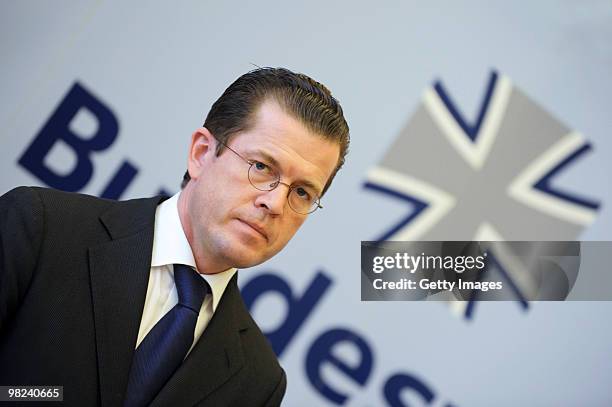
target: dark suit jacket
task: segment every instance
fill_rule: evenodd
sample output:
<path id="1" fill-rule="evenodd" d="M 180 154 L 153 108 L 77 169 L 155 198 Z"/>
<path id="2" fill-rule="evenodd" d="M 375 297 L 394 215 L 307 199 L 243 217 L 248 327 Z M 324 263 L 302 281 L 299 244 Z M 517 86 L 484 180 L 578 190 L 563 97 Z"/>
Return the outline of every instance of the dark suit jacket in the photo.
<path id="1" fill-rule="evenodd" d="M 0 197 L 0 385 L 60 385 L 64 387 L 64 405 L 87 406 L 122 406 L 147 289 L 153 241 L 155 209 L 162 197 L 119 202 L 40 188 L 19 187 Z M 214 315 L 198 342 L 181 366 L 153 401 L 153 406 L 278 406 L 286 389 L 285 374 L 267 340 L 250 316 L 240 296 L 236 274 L 229 283 Z"/>

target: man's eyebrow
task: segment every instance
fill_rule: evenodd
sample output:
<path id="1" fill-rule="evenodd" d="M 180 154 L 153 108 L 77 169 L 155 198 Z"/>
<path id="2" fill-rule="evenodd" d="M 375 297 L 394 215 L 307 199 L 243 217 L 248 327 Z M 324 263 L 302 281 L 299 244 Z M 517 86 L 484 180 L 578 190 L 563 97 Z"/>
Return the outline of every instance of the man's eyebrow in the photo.
<path id="1" fill-rule="evenodd" d="M 265 151 L 260 149 L 254 149 L 252 150 L 247 150 L 247 154 L 251 155 L 259 155 L 267 164 L 271 164 L 274 168 L 280 169 L 281 166 L 275 158 Z M 318 196 L 320 196 L 321 190 L 316 184 L 306 179 L 302 179 L 293 184 L 296 185 L 303 186 L 311 188 L 315 190 Z"/>
<path id="2" fill-rule="evenodd" d="M 266 162 L 266 164 L 270 164 L 278 169 L 280 165 L 277 160 L 268 153 L 267 152 L 260 149 L 256 149 L 248 151 L 247 150 L 247 154 L 258 155 L 262 157 Z"/>

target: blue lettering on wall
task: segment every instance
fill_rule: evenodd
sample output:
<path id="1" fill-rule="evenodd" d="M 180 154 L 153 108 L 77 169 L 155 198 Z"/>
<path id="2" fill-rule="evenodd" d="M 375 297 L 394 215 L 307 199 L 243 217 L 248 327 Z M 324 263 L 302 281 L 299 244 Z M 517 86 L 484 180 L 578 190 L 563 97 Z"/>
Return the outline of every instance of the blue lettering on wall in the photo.
<path id="1" fill-rule="evenodd" d="M 285 321 L 274 331 L 265 333 L 271 343 L 276 354 L 280 357 L 291 340 L 310 315 L 315 307 L 331 284 L 331 280 L 321 272 L 318 272 L 315 277 L 301 297 L 296 297 L 289 286 L 286 281 L 274 274 L 261 274 L 249 281 L 241 290 L 243 298 L 248 308 L 252 309 L 255 302 L 262 294 L 266 293 L 277 292 L 283 296 L 287 304 L 288 310 Z"/>
<path id="2" fill-rule="evenodd" d="M 136 168 L 128 162 L 124 162 L 109 183 L 102 193 L 100 197 L 111 199 L 118 199 L 121 195 L 126 189 L 138 172 Z"/>
<path id="3" fill-rule="evenodd" d="M 411 375 L 402 373 L 393 375 L 387 380 L 383 390 L 386 401 L 393 407 L 403 407 L 407 405 L 402 402 L 400 396 L 402 390 L 410 390 L 415 392 L 429 405 L 434 399 L 434 394 L 431 389 L 418 379 Z"/>
<path id="4" fill-rule="evenodd" d="M 310 382 L 321 394 L 329 400 L 337 404 L 342 404 L 348 399 L 348 395 L 340 392 L 331 387 L 323 378 L 321 374 L 321 368 L 324 363 L 330 363 L 361 386 L 364 386 L 371 372 L 373 360 L 373 356 L 370 347 L 363 338 L 348 329 L 342 328 L 336 328 L 325 332 L 316 339 L 308 351 L 306 359 L 306 372 Z M 343 343 L 352 345 L 359 351 L 360 359 L 357 366 L 352 366 L 333 354 L 332 350 L 336 346 Z"/>
<path id="5" fill-rule="evenodd" d="M 67 191 L 77 191 L 83 188 L 89 181 L 93 173 L 93 165 L 89 157 L 92 152 L 105 150 L 113 143 L 118 133 L 118 122 L 114 114 L 90 92 L 77 82 L 72 87 L 57 107 L 21 157 L 18 162 L 49 186 Z M 55 143 L 61 139 L 72 148 L 77 157 L 77 164 L 70 174 L 63 176 L 56 173 L 46 166 L 43 161 Z M 98 130 L 93 136 L 85 139 L 76 134 L 70 129 L 69 125 L 81 108 L 87 109 L 98 120 Z"/>
<path id="6" fill-rule="evenodd" d="M 94 153 L 106 150 L 115 142 L 118 135 L 119 124 L 116 116 L 109 107 L 79 82 L 75 82 L 22 155 L 17 162 L 47 185 L 54 188 L 74 192 L 82 190 L 90 181 L 94 172 L 94 166 L 90 156 Z M 124 160 L 99 196 L 112 199 L 119 199 L 138 173 L 137 167 L 129 162 Z M 59 174 L 47 165 L 43 161 L 55 144 L 60 141 L 66 144 L 76 156 L 76 165 L 69 174 Z M 81 109 L 85 109 L 97 120 L 97 129 L 94 135 L 79 134 L 69 127 Z"/>
<path id="7" fill-rule="evenodd" d="M 346 328 L 334 327 L 318 335 L 307 351 L 305 365 L 306 374 L 314 389 L 329 401 L 339 405 L 343 404 L 349 399 L 349 395 L 341 393 L 324 380 L 321 374 L 321 366 L 328 362 L 361 386 L 365 386 L 373 368 L 375 359 L 372 348 L 367 339 Z M 329 290 L 333 280 L 321 272 L 317 273 L 300 299 L 295 297 L 289 284 L 279 275 L 267 273 L 258 275 L 250 280 L 242 287 L 241 292 L 247 306 L 251 312 L 256 301 L 267 294 L 278 293 L 285 298 L 288 308 L 285 321 L 273 332 L 264 332 L 270 341 L 274 350 L 279 357 L 289 344 L 305 321 L 312 313 L 317 304 Z M 403 373 L 395 373 L 384 383 L 383 394 L 390 406 L 401 406 L 400 391 L 411 390 L 428 403 L 435 399 L 435 392 L 417 377 Z M 347 344 L 354 347 L 361 355 L 357 366 L 347 363 L 333 353 L 334 347 L 343 344 Z M 445 407 L 452 407 L 449 403 Z"/>

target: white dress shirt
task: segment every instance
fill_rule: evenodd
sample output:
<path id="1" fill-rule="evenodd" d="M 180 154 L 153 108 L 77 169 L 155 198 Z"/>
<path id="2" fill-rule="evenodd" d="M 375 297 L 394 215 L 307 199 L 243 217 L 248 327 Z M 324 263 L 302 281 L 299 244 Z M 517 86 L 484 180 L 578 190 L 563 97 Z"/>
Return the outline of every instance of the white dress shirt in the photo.
<path id="1" fill-rule="evenodd" d="M 178 296 L 174 280 L 173 264 L 185 264 L 197 270 L 195 260 L 181 224 L 178 212 L 178 201 L 180 192 L 158 205 L 155 214 L 154 237 L 150 273 L 145 303 L 140 324 L 136 346 L 140 344 L 147 334 L 163 316 L 177 304 Z M 233 268 L 216 274 L 200 274 L 208 283 L 211 288 L 212 294 L 207 294 L 200 310 L 194 334 L 194 341 L 191 350 L 204 331 L 215 311 L 228 283 L 237 270 Z"/>

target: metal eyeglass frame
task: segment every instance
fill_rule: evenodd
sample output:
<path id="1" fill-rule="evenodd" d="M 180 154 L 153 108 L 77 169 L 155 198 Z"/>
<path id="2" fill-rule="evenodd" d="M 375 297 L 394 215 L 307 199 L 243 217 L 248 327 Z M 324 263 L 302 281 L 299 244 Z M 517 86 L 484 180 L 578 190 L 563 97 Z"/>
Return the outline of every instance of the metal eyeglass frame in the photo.
<path id="1" fill-rule="evenodd" d="M 287 201 L 291 209 L 295 212 L 302 215 L 306 215 L 310 214 L 314 212 L 318 209 L 323 209 L 323 207 L 320 203 L 320 197 L 317 196 L 313 204 L 313 208 L 311 211 L 304 213 L 297 210 L 291 205 L 291 201 L 288 196 L 293 192 L 295 188 L 300 187 L 300 185 L 294 186 L 285 183 L 280 180 L 280 174 L 278 174 L 278 179 L 270 185 L 275 185 L 268 189 L 261 189 L 254 185 L 251 179 L 250 173 L 252 166 L 260 161 L 255 161 L 249 160 L 244 157 L 226 144 L 215 137 L 215 140 L 228 149 L 248 164 L 249 164 L 249 168 L 247 171 L 247 177 L 251 185 L 256 189 L 262 191 L 271 191 L 277 188 L 281 184 L 286 186 L 290 189 L 287 195 Z M 261 164 L 268 165 L 263 163 Z"/>

